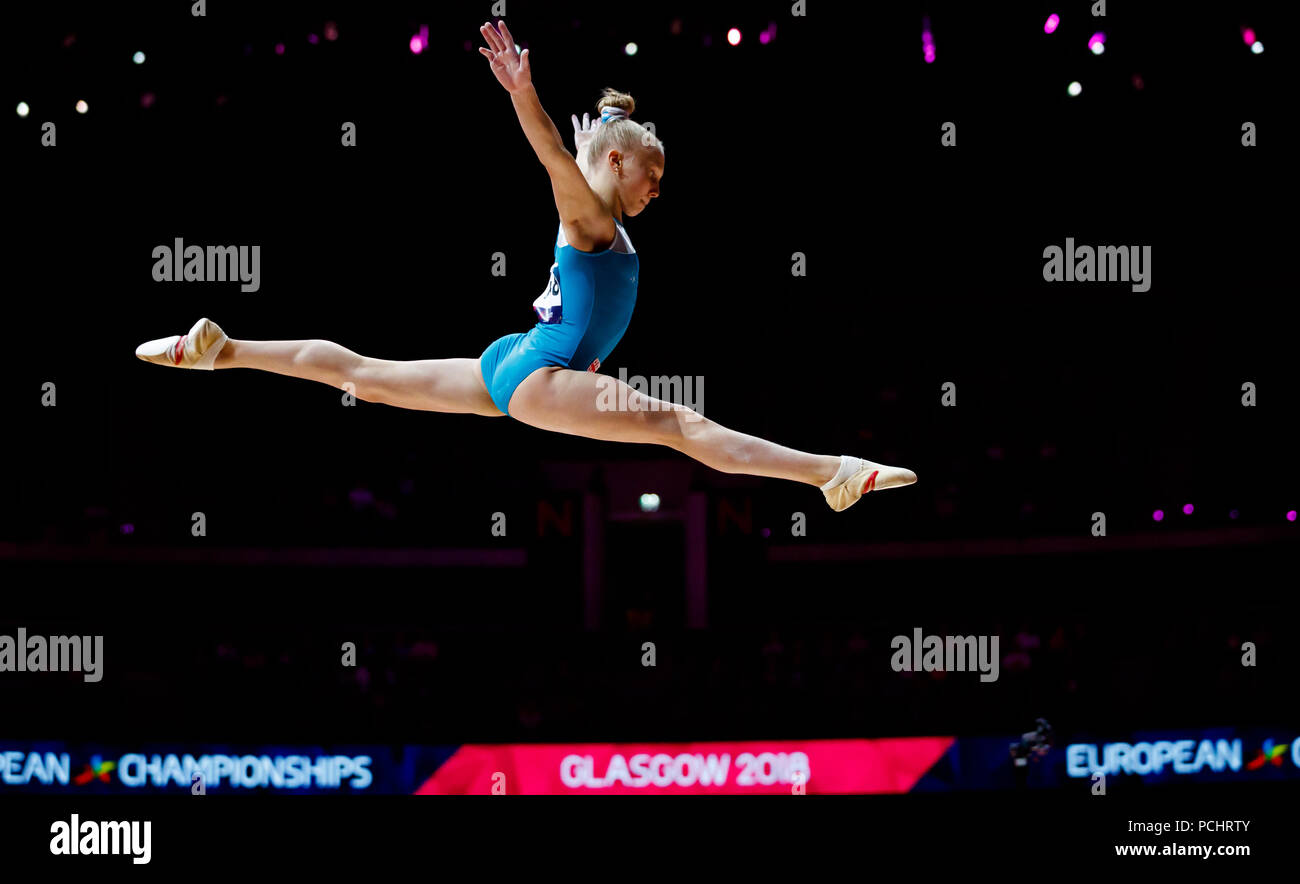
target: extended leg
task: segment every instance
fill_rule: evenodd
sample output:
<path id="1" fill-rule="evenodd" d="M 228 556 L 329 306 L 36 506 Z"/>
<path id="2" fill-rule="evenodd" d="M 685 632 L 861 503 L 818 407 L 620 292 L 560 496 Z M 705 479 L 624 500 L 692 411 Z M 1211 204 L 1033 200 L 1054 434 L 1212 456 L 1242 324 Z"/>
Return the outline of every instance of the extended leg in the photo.
<path id="1" fill-rule="evenodd" d="M 362 356 L 334 342 L 323 340 L 250 341 L 230 339 L 215 360 L 214 368 L 252 368 L 320 382 L 342 389 L 350 382 L 353 393 L 362 400 L 418 410 L 503 416 L 492 402 L 482 378 L 478 359 L 464 358 L 406 361 L 394 361 Z"/>
<path id="2" fill-rule="evenodd" d="M 510 404 L 512 417 L 535 427 L 597 439 L 667 445 L 719 471 L 787 479 L 820 486 L 835 476 L 842 460 L 837 456 L 806 453 L 727 428 L 688 408 L 649 397 L 608 375 L 546 367 L 531 374 L 516 390 Z M 600 402 L 626 402 L 626 410 L 602 410 Z M 605 385 L 617 385 L 615 394 L 608 392 Z"/>
<path id="3" fill-rule="evenodd" d="M 917 481 L 917 475 L 909 469 L 881 464 L 851 456 L 816 455 L 789 448 L 723 427 L 686 407 L 645 396 L 617 379 L 593 373 L 548 367 L 534 371 L 516 389 L 510 402 L 511 414 L 519 420 L 539 428 L 604 440 L 658 444 L 673 448 L 719 471 L 787 479 L 820 486 L 829 506 L 838 512 L 846 509 L 870 491 L 910 485 Z"/>

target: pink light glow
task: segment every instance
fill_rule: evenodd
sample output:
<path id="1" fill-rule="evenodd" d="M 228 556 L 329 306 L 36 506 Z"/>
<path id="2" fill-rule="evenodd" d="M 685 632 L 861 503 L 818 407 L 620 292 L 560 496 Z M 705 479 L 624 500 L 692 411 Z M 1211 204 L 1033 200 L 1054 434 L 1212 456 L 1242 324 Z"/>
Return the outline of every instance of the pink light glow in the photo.
<path id="1" fill-rule="evenodd" d="M 412 52 L 419 55 L 429 44 L 427 25 L 421 25 L 418 34 L 411 38 L 410 47 Z"/>
<path id="2" fill-rule="evenodd" d="M 1163 520 L 1164 514 L 1162 510 L 1154 510 L 1152 517 L 1153 519 L 1158 522 Z"/>
<path id="3" fill-rule="evenodd" d="M 1186 504 L 1183 508 L 1183 514 L 1189 515 L 1193 513 L 1194 509 L 1193 504 Z"/>
<path id="4" fill-rule="evenodd" d="M 1287 521 L 1295 522 L 1297 518 L 1297 510 L 1292 510 L 1287 512 Z"/>
<path id="5" fill-rule="evenodd" d="M 1106 39 L 1104 32 L 1098 32 L 1088 39 L 1088 48 L 1091 50 L 1095 44 L 1100 43 L 1104 44 Z"/>
<path id="6" fill-rule="evenodd" d="M 283 43 L 277 43 L 275 47 L 275 53 L 278 55 L 283 55 L 285 51 L 285 47 Z"/>
<path id="7" fill-rule="evenodd" d="M 740 30 L 736 28 L 733 28 L 728 31 L 727 38 L 728 42 L 733 46 L 737 45 L 741 42 L 742 36 Z"/>
<path id="8" fill-rule="evenodd" d="M 765 45 L 770 42 L 770 36 L 769 32 L 765 30 L 766 31 L 761 32 L 759 39 L 761 44 Z"/>
<path id="9" fill-rule="evenodd" d="M 332 22 L 326 22 L 324 28 L 324 36 L 327 41 L 333 41 L 337 39 L 338 35 L 338 30 L 336 24 Z"/>
<path id="10" fill-rule="evenodd" d="M 1058 14 L 1052 13 L 1047 19 L 1044 28 L 1045 33 L 1050 34 L 1054 32 L 1059 25 L 1060 20 Z"/>
<path id="11" fill-rule="evenodd" d="M 1255 32 L 1250 28 L 1244 28 L 1242 34 L 1244 43 L 1249 46 L 1254 43 L 1256 39 Z"/>

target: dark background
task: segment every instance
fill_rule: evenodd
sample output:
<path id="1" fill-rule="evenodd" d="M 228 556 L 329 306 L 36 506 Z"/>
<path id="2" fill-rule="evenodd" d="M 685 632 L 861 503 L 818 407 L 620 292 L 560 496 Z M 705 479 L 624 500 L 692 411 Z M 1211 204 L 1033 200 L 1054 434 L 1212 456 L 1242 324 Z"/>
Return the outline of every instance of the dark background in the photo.
<path id="1" fill-rule="evenodd" d="M 529 50 L 539 97 L 571 147 L 570 113 L 593 112 L 602 86 L 629 91 L 667 148 L 661 197 L 627 226 L 641 261 L 635 321 L 602 372 L 704 377 L 704 414 L 731 427 L 816 453 L 853 453 L 916 470 L 919 484 L 832 514 L 812 487 L 693 469 L 691 486 L 708 495 L 708 628 L 684 629 L 680 523 L 611 522 L 604 539 L 606 602 L 598 628 L 583 628 L 581 538 L 538 529 L 539 505 L 582 508 L 582 487 L 554 479 L 557 463 L 641 470 L 651 491 L 672 451 L 544 433 L 513 421 L 342 405 L 337 389 L 265 373 L 167 373 L 136 360 L 133 347 L 211 316 L 236 339 L 326 338 L 381 359 L 477 357 L 496 336 L 527 328 L 550 261 L 556 221 L 549 183 L 478 48 L 486 4 L 318 4 L 307 10 L 221 3 L 196 20 L 185 5 L 48 5 L 17 10 L 5 34 L 8 108 L 26 100 L 33 113 L 4 118 L 11 164 L 3 361 L 6 413 L 0 628 L 105 634 L 106 682 L 10 674 L 0 684 L 10 737 L 98 735 L 443 740 L 759 738 L 1022 732 L 1043 714 L 1062 731 L 1277 723 L 1298 662 L 1290 636 L 1296 510 L 1293 230 L 1294 144 L 1283 130 L 1287 66 L 1277 4 L 1242 3 L 1210 12 L 1157 4 L 1114 4 L 1096 26 L 1085 3 L 820 5 L 796 19 L 785 2 L 610 6 L 515 2 L 506 21 Z M 922 625 L 927 634 L 1000 633 L 1005 656 L 999 683 L 892 673 L 888 638 Z M 470 549 L 522 549 L 522 566 L 406 568 L 381 564 L 257 565 L 251 551 L 285 548 Z M 180 236 L 189 244 L 260 244 L 262 286 L 153 282 L 151 250 Z M 1069 237 L 1086 245 L 1151 245 L 1153 285 L 1044 283 L 1042 250 Z M 930 17 L 939 59 L 924 65 L 917 46 L 922 14 Z M 358 641 L 362 673 L 337 666 L 341 641 Z M 1238 34 L 1245 24 L 1270 48 L 1252 56 Z M 1259 667 L 1240 666 L 1241 641 L 1260 646 Z M 431 46 L 418 56 L 406 44 L 423 23 Z M 640 666 L 641 642 L 657 642 L 658 667 Z M 39 125 L 57 123 L 58 147 L 40 147 Z M 1108 538 L 1089 537 L 1093 512 L 1107 513 Z M 342 122 L 358 124 L 358 147 L 339 146 Z M 1244 120 L 1257 123 L 1259 147 L 1239 145 Z M 938 146 L 943 122 L 957 123 L 957 148 Z M 789 276 L 792 252 L 807 255 L 807 278 Z M 807 537 L 788 536 L 793 512 L 807 514 Z M 940 407 L 942 383 L 957 384 L 958 407 Z M 192 512 L 207 513 L 208 536 L 190 536 Z M 491 513 L 507 513 L 508 537 L 491 536 Z M 1108 33 L 1104 56 L 1085 49 L 1095 29 Z M 508 276 L 490 275 L 493 252 L 507 254 Z M 1257 385 L 1258 407 L 1241 406 L 1242 383 Z M 1096 545 L 1047 553 L 1055 537 Z M 40 405 L 44 382 L 57 384 L 57 407 Z M 338 41 L 305 40 L 335 20 Z M 1049 11 L 1064 17 L 1056 35 L 1041 33 Z M 722 42 L 730 25 L 746 33 L 738 48 Z"/>

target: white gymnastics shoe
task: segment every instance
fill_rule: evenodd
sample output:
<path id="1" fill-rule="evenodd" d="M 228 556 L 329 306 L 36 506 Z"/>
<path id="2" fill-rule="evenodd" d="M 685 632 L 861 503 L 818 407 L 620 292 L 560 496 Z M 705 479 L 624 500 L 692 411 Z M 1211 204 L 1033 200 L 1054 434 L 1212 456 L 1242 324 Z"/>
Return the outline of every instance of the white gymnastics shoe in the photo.
<path id="1" fill-rule="evenodd" d="M 208 318 L 200 318 L 186 335 L 176 335 L 147 342 L 137 347 L 135 353 L 140 359 L 156 364 L 195 369 L 212 370 L 218 355 L 228 338 L 219 326 Z"/>
<path id="2" fill-rule="evenodd" d="M 917 482 L 917 476 L 912 470 L 886 465 L 842 454 L 840 468 L 836 475 L 821 488 L 831 508 L 838 512 L 846 509 L 870 491 L 904 486 Z"/>

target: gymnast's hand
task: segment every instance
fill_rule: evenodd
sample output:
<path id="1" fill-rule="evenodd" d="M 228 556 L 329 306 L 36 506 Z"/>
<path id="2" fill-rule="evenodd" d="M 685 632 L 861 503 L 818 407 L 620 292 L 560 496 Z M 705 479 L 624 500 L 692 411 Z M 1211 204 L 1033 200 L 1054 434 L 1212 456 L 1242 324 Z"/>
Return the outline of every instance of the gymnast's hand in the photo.
<path id="1" fill-rule="evenodd" d="M 495 28 L 489 22 L 480 27 L 480 31 L 490 48 L 480 47 L 479 51 L 491 61 L 491 69 L 505 89 L 512 95 L 531 86 L 531 72 L 529 58 L 529 52 L 526 48 L 521 55 L 516 52 L 514 39 L 502 19 Z"/>
<path id="2" fill-rule="evenodd" d="M 594 123 L 590 120 L 589 114 L 585 113 L 580 123 L 576 114 L 570 116 L 574 127 L 574 139 L 576 155 L 581 165 L 582 159 L 585 155 L 585 147 L 593 140 L 600 121 Z"/>

